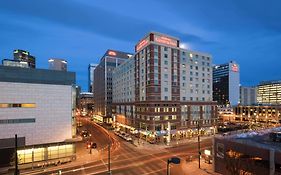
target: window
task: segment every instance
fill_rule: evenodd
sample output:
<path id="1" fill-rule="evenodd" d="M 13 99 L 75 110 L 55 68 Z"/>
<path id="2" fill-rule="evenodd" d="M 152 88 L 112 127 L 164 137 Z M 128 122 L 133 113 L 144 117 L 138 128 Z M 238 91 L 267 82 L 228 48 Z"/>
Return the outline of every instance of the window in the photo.
<path id="1" fill-rule="evenodd" d="M 183 80 L 186 80 L 186 78 L 187 77 L 183 76 Z"/>
<path id="2" fill-rule="evenodd" d="M 164 91 L 167 92 L 168 92 L 168 88 L 164 88 Z"/>
<path id="3" fill-rule="evenodd" d="M 193 69 L 193 66 L 191 64 L 190 69 Z"/>
<path id="4" fill-rule="evenodd" d="M 167 100 L 168 100 L 168 96 L 165 96 L 164 99 Z"/>
<path id="5" fill-rule="evenodd" d="M 164 74 L 164 78 L 168 78 L 168 74 Z"/>
<path id="6" fill-rule="evenodd" d="M 168 65 L 168 61 L 166 59 L 164 62 L 165 65 Z"/>
<path id="7" fill-rule="evenodd" d="M 168 48 L 166 47 L 164 47 L 164 51 L 168 51 Z"/>
<path id="8" fill-rule="evenodd" d="M 194 78 L 190 77 L 190 81 L 193 81 L 193 79 Z"/>
<path id="9" fill-rule="evenodd" d="M 168 54 L 164 54 L 164 58 L 168 58 Z"/>
<path id="10" fill-rule="evenodd" d="M 177 118 L 177 116 L 176 115 L 172 115 L 172 120 L 176 120 Z"/>
<path id="11" fill-rule="evenodd" d="M 0 108 L 35 108 L 36 106 L 36 104 L 34 103 L 0 103 Z"/>
<path id="12" fill-rule="evenodd" d="M 2 119 L 0 120 L 0 124 L 10 124 L 25 123 L 35 123 L 35 118 L 23 118 L 19 119 Z"/>

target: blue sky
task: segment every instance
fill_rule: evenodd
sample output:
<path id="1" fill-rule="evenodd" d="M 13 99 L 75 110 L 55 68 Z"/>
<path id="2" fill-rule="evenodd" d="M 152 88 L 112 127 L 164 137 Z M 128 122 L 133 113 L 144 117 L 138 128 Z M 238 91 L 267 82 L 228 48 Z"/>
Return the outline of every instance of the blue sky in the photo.
<path id="1" fill-rule="evenodd" d="M 281 79 L 281 11 L 281 1 L 275 0 L 177 0 L 61 0 L 30 0 L 26 1 L 18 0 L 0 0 L 0 59 L 7 58 L 12 58 L 12 51 L 17 48 L 30 51 L 32 55 L 36 56 L 38 68 L 48 68 L 48 57 L 65 58 L 68 62 L 68 69 L 77 73 L 77 84 L 82 86 L 83 90 L 87 90 L 87 69 L 89 63 L 97 63 L 107 49 L 114 49 L 133 53 L 135 43 L 150 31 L 156 31 L 168 34 L 180 38 L 181 42 L 186 44 L 189 49 L 210 53 L 213 57 L 213 63 L 218 64 L 234 60 L 240 64 L 241 85 L 255 85 L 264 80 L 274 80 Z"/>

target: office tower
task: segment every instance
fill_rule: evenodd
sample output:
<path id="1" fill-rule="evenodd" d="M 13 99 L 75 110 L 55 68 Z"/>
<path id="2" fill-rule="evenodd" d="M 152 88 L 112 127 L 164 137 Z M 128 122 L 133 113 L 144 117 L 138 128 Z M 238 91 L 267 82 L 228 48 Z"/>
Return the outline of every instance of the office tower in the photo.
<path id="1" fill-rule="evenodd" d="M 281 104 L 281 82 L 280 80 L 278 81 L 266 81 L 262 82 L 258 85 L 258 89 L 257 102 L 263 104 Z"/>
<path id="2" fill-rule="evenodd" d="M 16 51 L 15 49 L 13 53 L 14 57 L 14 61 L 15 60 L 23 62 L 27 62 L 29 66 L 29 68 L 35 68 L 36 66 L 36 58 L 34 56 L 30 55 L 30 53 L 29 52 L 24 50 L 16 49 Z"/>
<path id="3" fill-rule="evenodd" d="M 107 122 L 107 123 L 111 122 L 112 116 L 112 107 L 111 109 L 112 101 L 112 75 L 115 68 L 121 64 L 126 60 L 132 56 L 132 54 L 119 51 L 111 50 L 107 50 L 103 57 L 101 59 L 99 65 L 95 68 L 94 73 L 94 82 L 95 80 L 94 87 L 94 108 L 97 119 L 102 117 L 103 122 Z"/>
<path id="4" fill-rule="evenodd" d="M 240 86 L 240 104 L 243 105 L 252 105 L 257 103 L 257 88 L 255 87 L 246 87 Z"/>
<path id="5" fill-rule="evenodd" d="M 94 77 L 94 71 L 98 64 L 89 64 L 88 69 L 88 90 L 89 92 L 93 92 Z"/>
<path id="6" fill-rule="evenodd" d="M 66 71 L 67 71 L 67 61 L 63 59 L 51 58 L 48 60 L 49 65 L 49 69 L 51 70 Z"/>
<path id="7" fill-rule="evenodd" d="M 230 61 L 229 63 L 218 65 L 213 66 L 213 100 L 218 102 L 218 105 L 224 106 L 231 105 L 229 106 L 237 105 L 239 102 L 239 98 L 240 92 L 239 88 L 240 82 L 240 73 L 239 65 L 233 61 Z"/>

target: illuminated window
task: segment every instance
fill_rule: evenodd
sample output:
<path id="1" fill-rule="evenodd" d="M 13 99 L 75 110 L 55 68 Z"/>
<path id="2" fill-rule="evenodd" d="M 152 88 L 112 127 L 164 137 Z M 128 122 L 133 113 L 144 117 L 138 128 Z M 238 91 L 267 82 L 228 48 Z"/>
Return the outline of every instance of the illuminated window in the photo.
<path id="1" fill-rule="evenodd" d="M 18 103 L 0 103 L 0 108 L 35 108 L 36 106 L 36 104 L 34 103 L 22 103 L 24 104 Z"/>

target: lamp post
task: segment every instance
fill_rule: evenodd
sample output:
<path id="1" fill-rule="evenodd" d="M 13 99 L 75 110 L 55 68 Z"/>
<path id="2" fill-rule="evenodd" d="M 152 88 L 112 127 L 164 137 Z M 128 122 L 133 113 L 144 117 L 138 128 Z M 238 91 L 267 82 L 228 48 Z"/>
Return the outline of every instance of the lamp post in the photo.
<path id="1" fill-rule="evenodd" d="M 108 174 L 111 175 L 111 171 L 110 162 L 110 151 L 111 143 L 110 139 L 109 130 L 107 130 L 108 132 L 108 140 L 109 138 L 108 143 Z"/>
<path id="2" fill-rule="evenodd" d="M 167 175 L 170 175 L 170 171 L 169 164 L 171 163 L 176 164 L 180 164 L 180 159 L 177 157 L 173 157 L 167 160 Z"/>
<path id="3" fill-rule="evenodd" d="M 17 140 L 17 134 L 15 134 L 15 170 L 14 174 L 17 175 L 19 175 L 18 162 L 18 156 L 17 151 L 18 147 Z"/>
<path id="4" fill-rule="evenodd" d="M 201 120 L 198 120 L 197 123 L 198 139 L 198 164 L 199 162 L 198 166 L 199 164 L 199 170 L 200 168 L 200 158 L 201 154 L 200 149 L 200 134 L 199 129 L 200 131 L 199 121 Z"/>

